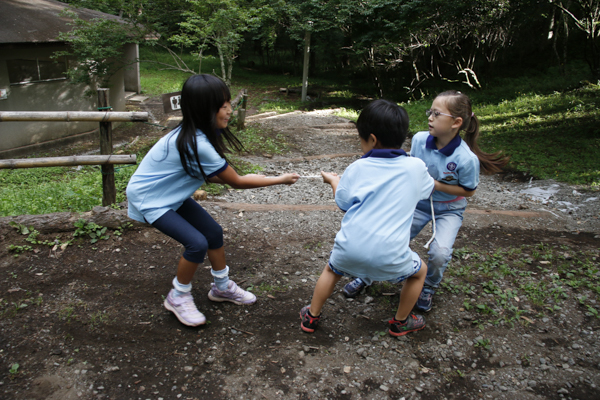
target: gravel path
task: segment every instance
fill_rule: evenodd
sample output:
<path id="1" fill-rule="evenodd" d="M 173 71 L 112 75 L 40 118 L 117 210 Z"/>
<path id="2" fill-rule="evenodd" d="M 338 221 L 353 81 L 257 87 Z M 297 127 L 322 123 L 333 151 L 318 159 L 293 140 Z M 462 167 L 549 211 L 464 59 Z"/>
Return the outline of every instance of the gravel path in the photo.
<path id="1" fill-rule="evenodd" d="M 312 112 L 296 112 L 263 119 L 255 118 L 255 122 L 284 135 L 292 148 L 291 153 L 271 158 L 247 157 L 248 161 L 263 166 L 265 176 L 291 172 L 317 178 L 302 178 L 294 186 L 284 187 L 278 186 L 242 191 L 231 190 L 222 196 L 215 196 L 210 200 L 240 203 L 269 204 L 305 204 L 334 205 L 331 188 L 319 179 L 320 171 L 342 173 L 348 165 L 360 157 L 360 148 L 356 131 L 348 121 L 333 115 L 336 110 L 321 110 Z M 514 175 L 481 176 L 476 195 L 469 199 L 469 210 L 500 210 L 515 211 L 515 216 L 537 213 L 543 217 L 537 221 L 550 229 L 557 229 L 575 232 L 582 231 L 600 233 L 600 192 L 588 192 L 574 186 L 550 180 L 531 180 L 524 182 L 517 181 Z M 515 227 L 521 227 L 522 223 L 517 216 L 513 223 Z M 529 219 L 525 222 L 532 227 L 537 225 Z M 403 148 L 410 150 L 409 139 Z M 467 212 L 465 224 L 471 223 Z M 345 154 L 356 154 L 348 157 L 338 157 Z M 554 222 L 548 227 L 547 219 Z M 317 153 L 323 158 L 314 158 Z"/>

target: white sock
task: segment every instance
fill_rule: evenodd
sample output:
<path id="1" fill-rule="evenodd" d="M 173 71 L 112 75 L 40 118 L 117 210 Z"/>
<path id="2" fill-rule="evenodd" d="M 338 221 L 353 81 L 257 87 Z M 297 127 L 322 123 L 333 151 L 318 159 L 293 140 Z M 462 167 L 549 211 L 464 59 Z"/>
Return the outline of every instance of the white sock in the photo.
<path id="1" fill-rule="evenodd" d="M 222 270 L 218 271 L 216 271 L 211 268 L 211 274 L 214 278 L 214 282 L 216 286 L 219 291 L 224 291 L 228 290 L 229 276 L 228 278 L 229 268 L 227 265 L 226 268 Z"/>
<path id="2" fill-rule="evenodd" d="M 190 292 L 192 288 L 192 286 L 191 282 L 187 284 L 182 284 L 178 281 L 177 277 L 175 277 L 172 282 L 174 291 L 174 297 L 177 297 L 185 294 Z"/>

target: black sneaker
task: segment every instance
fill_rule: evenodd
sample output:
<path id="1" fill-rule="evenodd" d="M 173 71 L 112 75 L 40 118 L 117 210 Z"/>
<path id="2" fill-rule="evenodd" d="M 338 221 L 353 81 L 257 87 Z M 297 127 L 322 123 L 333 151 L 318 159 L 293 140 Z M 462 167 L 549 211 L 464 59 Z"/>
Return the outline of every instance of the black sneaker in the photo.
<path id="1" fill-rule="evenodd" d="M 315 330 L 321 317 L 322 316 L 314 317 L 309 312 L 311 306 L 306 306 L 301 309 L 300 313 L 301 321 L 302 319 L 301 325 L 301 329 L 306 332 L 311 333 Z"/>
<path id="2" fill-rule="evenodd" d="M 407 320 L 403 323 L 399 321 L 394 318 L 388 321 L 389 327 L 389 333 L 393 336 L 402 336 L 407 334 L 411 332 L 417 331 L 422 329 L 426 326 L 424 317 L 420 315 L 415 315 L 411 313 L 408 317 Z"/>
<path id="3" fill-rule="evenodd" d="M 343 291 L 344 296 L 348 298 L 353 298 L 359 295 L 362 290 L 367 286 L 360 278 L 355 279 L 344 286 Z"/>
<path id="4" fill-rule="evenodd" d="M 420 311 L 425 312 L 429 312 L 432 308 L 432 303 L 433 293 L 423 290 L 420 295 L 415 305 L 415 308 Z"/>

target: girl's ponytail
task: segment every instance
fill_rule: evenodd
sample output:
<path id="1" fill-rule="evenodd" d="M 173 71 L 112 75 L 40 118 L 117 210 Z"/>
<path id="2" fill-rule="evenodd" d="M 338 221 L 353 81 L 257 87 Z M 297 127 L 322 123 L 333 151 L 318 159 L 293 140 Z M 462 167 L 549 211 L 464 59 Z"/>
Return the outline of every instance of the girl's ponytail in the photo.
<path id="1" fill-rule="evenodd" d="M 451 90 L 441 93 L 436 97 L 446 97 L 445 104 L 452 115 L 463 118 L 463 123 L 460 129 L 465 131 L 464 138 L 465 141 L 473 152 L 479 159 L 481 168 L 485 174 L 494 174 L 502 171 L 503 167 L 508 163 L 510 157 L 502 156 L 500 151 L 493 153 L 486 153 L 480 149 L 477 142 L 479 138 L 479 121 L 472 111 L 471 104 L 469 97 L 460 92 Z"/>

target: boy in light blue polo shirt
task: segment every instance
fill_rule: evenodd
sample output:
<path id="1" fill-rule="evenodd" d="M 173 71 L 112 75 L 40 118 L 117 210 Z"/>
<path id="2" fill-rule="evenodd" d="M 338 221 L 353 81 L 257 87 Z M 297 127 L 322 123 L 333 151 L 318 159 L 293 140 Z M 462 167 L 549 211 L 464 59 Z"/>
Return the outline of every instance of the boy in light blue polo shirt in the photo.
<path id="1" fill-rule="evenodd" d="M 389 320 L 389 333 L 396 337 L 425 328 L 424 318 L 410 313 L 422 290 L 428 267 L 409 247 L 410 229 L 416 205 L 420 200 L 427 199 L 434 189 L 434 181 L 428 173 L 425 164 L 419 159 L 410 157 L 400 149 L 408 131 L 408 116 L 403 108 L 387 100 L 377 100 L 367 104 L 356 123 L 364 156 L 349 166 L 341 178 L 335 174 L 322 172 L 324 182 L 332 186 L 337 205 L 346 213 L 342 221 L 340 230 L 336 236 L 329 262 L 325 267 L 316 285 L 310 306 L 304 307 L 300 312 L 302 329 L 307 332 L 313 332 L 319 322 L 322 306 L 332 293 L 336 284 L 342 276 L 359 278 L 369 284 L 374 281 L 405 282 L 400 297 L 400 302 L 395 317 Z"/>

